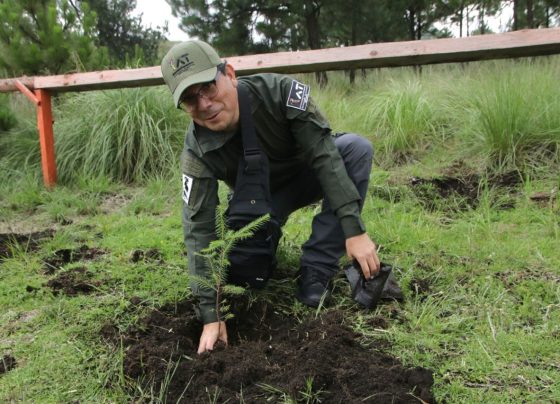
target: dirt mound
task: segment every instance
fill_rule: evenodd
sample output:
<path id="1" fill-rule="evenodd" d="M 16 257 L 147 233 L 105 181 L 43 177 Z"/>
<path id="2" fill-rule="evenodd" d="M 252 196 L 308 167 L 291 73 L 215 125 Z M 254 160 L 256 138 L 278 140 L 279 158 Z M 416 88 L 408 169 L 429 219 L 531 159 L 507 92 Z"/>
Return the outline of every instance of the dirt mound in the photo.
<path id="1" fill-rule="evenodd" d="M 11 355 L 7 354 L 9 355 L 4 355 L 0 361 L 0 375 L 1 375 L 15 368 L 17 365 L 16 359 Z"/>
<path id="2" fill-rule="evenodd" d="M 0 262 L 4 259 L 13 256 L 13 247 L 17 246 L 21 246 L 25 252 L 29 252 L 36 251 L 39 247 L 43 239 L 52 238 L 55 230 L 49 229 L 43 231 L 24 234 L 8 233 L 0 234 Z"/>
<path id="3" fill-rule="evenodd" d="M 61 249 L 54 252 L 50 257 L 43 259 L 44 269 L 45 274 L 52 274 L 67 264 L 79 261 L 92 260 L 106 253 L 106 251 L 95 248 L 90 248 L 86 245 L 82 245 L 81 247 L 74 249 Z"/>
<path id="4" fill-rule="evenodd" d="M 330 403 L 374 402 L 379 403 L 417 403 L 421 399 L 427 402 L 434 402 L 431 390 L 433 380 L 431 371 L 420 368 L 405 368 L 394 358 L 380 351 L 367 350 L 357 342 L 357 335 L 346 326 L 341 312 L 334 310 L 300 323 L 277 312 L 270 306 L 255 303 L 248 311 L 245 304 L 233 305 L 236 316 L 228 325 L 229 347 L 219 347 L 209 354 L 196 355 L 201 325 L 196 319 L 192 304 L 188 301 L 154 311 L 122 337 L 125 348 L 124 368 L 127 375 L 151 385 L 168 400 L 173 402 L 182 397 L 185 402 L 207 402 L 211 396 L 218 402 L 239 402 L 242 398 L 244 403 L 278 402 L 290 397 L 306 400 L 311 397 Z M 119 341 L 110 327 L 104 327 L 103 333 L 115 342 Z"/>
<path id="5" fill-rule="evenodd" d="M 84 267 L 79 267 L 60 274 L 46 283 L 46 286 L 51 288 L 54 294 L 56 295 L 61 292 L 72 297 L 79 294 L 88 294 L 92 292 L 101 285 L 101 281 L 91 280 L 93 274 Z"/>

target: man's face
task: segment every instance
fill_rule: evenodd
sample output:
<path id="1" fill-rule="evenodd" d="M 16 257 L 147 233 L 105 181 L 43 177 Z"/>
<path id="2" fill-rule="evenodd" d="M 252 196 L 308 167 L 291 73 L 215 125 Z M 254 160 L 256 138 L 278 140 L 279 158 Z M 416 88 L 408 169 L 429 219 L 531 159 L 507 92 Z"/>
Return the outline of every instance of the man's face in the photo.
<path id="1" fill-rule="evenodd" d="M 206 84 L 199 84 L 191 86 L 187 89 L 183 95 L 195 100 L 191 108 L 187 111 L 196 124 L 214 131 L 233 131 L 237 129 L 239 120 L 239 111 L 237 93 L 237 81 L 233 67 L 226 63 L 225 73 L 219 72 L 216 78 L 216 85 L 218 92 L 214 97 L 206 97 L 200 94 L 204 92 L 203 88 Z"/>

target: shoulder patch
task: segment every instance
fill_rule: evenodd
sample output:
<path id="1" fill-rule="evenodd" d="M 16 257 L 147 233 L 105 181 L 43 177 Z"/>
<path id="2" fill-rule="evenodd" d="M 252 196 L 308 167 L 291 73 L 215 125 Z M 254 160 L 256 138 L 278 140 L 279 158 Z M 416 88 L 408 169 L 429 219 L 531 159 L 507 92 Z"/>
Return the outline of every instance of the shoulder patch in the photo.
<path id="1" fill-rule="evenodd" d="M 286 106 L 304 111 L 307 109 L 309 94 L 310 89 L 308 85 L 303 84 L 295 80 L 293 80 L 291 84 L 291 88 L 288 97 L 287 101 Z"/>

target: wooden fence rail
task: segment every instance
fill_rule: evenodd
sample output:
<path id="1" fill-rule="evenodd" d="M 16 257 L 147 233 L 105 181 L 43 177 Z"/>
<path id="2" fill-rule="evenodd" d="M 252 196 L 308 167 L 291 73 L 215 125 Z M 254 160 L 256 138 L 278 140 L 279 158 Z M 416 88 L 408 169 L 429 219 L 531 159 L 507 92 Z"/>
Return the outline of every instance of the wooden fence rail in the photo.
<path id="1" fill-rule="evenodd" d="M 374 68 L 460 62 L 556 54 L 560 53 L 560 28 L 550 28 L 471 37 L 370 44 L 349 47 L 229 57 L 228 62 L 232 64 L 239 75 L 261 72 L 296 73 L 363 68 Z M 56 171 L 52 123 L 51 94 L 66 91 L 83 91 L 161 85 L 163 81 L 159 66 L 145 68 L 122 70 L 111 70 L 50 76 L 24 77 L 0 80 L 0 92 L 21 91 L 37 105 L 38 123 L 41 142 L 42 165 L 45 184 L 49 187 L 56 183 Z"/>

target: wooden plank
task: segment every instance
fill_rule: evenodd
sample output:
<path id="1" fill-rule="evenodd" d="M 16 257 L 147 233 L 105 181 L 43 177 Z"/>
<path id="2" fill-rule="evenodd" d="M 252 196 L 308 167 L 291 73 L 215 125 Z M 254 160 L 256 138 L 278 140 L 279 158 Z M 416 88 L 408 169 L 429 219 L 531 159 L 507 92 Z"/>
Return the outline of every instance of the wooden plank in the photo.
<path id="1" fill-rule="evenodd" d="M 546 55 L 560 53 L 560 28 L 525 30 L 506 33 L 480 36 L 386 43 L 371 44 L 348 47 L 242 56 L 226 58 L 235 68 L 239 75 L 263 72 L 297 73 L 356 68 L 373 68 L 459 62 L 516 57 Z M 31 88 L 41 88 L 56 91 L 78 91 L 130 87 L 150 86 L 163 84 L 159 66 L 138 69 L 114 70 L 40 77 L 35 77 Z M 12 80 L 0 80 L 0 91 L 16 91 Z"/>
<path id="2" fill-rule="evenodd" d="M 51 76 L 35 77 L 34 86 L 36 89 L 40 88 L 49 89 L 57 91 L 77 91 L 135 87 L 159 85 L 164 84 L 160 66 L 122 70 L 109 70 Z"/>
<path id="3" fill-rule="evenodd" d="M 454 38 L 360 45 L 346 48 L 334 48 L 296 52 L 286 52 L 271 54 L 251 55 L 240 57 L 228 58 L 239 73 L 246 74 L 269 71 L 288 73 L 295 73 L 358 68 L 369 68 L 390 67 L 459 62 L 544 55 L 560 53 L 560 28 L 538 30 L 525 30 L 508 33 L 460 38 Z"/>
<path id="4" fill-rule="evenodd" d="M 4 79 L 0 80 L 0 92 L 12 92 L 19 91 L 18 85 L 17 83 L 18 81 L 22 84 L 29 89 L 34 89 L 34 77 L 22 76 L 24 77 Z"/>

